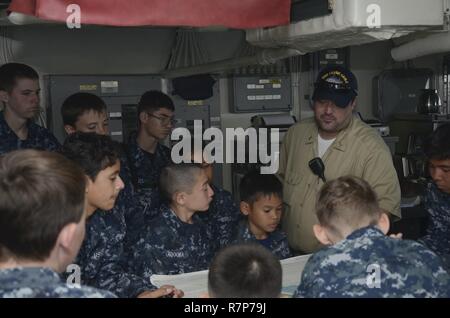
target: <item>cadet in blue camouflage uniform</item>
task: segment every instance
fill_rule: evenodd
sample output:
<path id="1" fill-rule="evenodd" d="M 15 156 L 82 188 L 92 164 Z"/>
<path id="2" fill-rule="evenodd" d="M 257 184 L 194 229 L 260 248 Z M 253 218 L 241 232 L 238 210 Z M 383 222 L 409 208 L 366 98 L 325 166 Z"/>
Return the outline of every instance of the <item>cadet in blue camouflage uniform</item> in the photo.
<path id="1" fill-rule="evenodd" d="M 120 158 L 120 177 L 124 184 L 124 189 L 120 192 L 112 214 L 103 212 L 96 214 L 88 224 L 88 229 L 97 235 L 98 233 L 107 232 L 109 237 L 105 240 L 107 245 L 117 250 L 115 242 L 119 242 L 123 241 L 125 234 L 131 232 L 140 230 L 142 226 L 141 209 L 145 209 L 147 205 L 139 205 L 140 201 L 140 197 L 135 192 L 131 179 L 131 175 L 125 152 L 122 152 Z M 95 133 L 99 135 L 108 135 L 109 131 L 109 125 L 107 113 L 107 107 L 104 101 L 98 96 L 92 93 L 78 92 L 67 97 L 63 103 L 61 109 L 61 113 L 65 131 L 69 135 L 76 132 L 91 133 Z M 83 251 L 95 251 L 92 247 L 81 250 L 83 255 L 86 254 L 87 261 L 91 256 Z M 104 249 L 101 253 L 96 253 L 95 259 L 101 259 L 100 255 L 108 255 Z M 92 261 L 90 261 L 90 268 L 94 268 L 99 267 Z M 91 270 L 92 276 L 96 275 L 97 270 Z M 111 258 L 111 264 L 115 264 L 117 260 Z M 121 253 L 115 253 L 116 256 Z"/>
<path id="2" fill-rule="evenodd" d="M 242 217 L 240 212 L 234 201 L 231 193 L 213 184 L 213 166 L 209 158 L 204 158 L 203 147 L 201 149 L 197 149 L 193 146 L 197 143 L 194 141 L 191 146 L 192 154 L 191 158 L 187 158 L 195 163 L 200 164 L 207 176 L 214 195 L 207 212 L 198 214 L 198 215 L 208 226 L 214 239 L 215 249 L 216 251 L 230 244 L 233 240 L 233 236 Z"/>
<path id="3" fill-rule="evenodd" d="M 135 270 L 138 275 L 148 278 L 153 274 L 176 274 L 207 269 L 213 255 L 211 242 L 212 238 L 207 226 L 200 219 L 195 213 L 208 210 L 213 194 L 212 190 L 209 185 L 207 176 L 199 165 L 182 163 L 177 165 L 171 165 L 164 168 L 161 174 L 160 186 L 163 197 L 167 203 L 162 205 L 158 215 L 148 226 L 146 230 L 142 231 L 141 236 L 134 248 Z"/>
<path id="4" fill-rule="evenodd" d="M 153 217 L 158 213 L 161 203 L 158 186 L 160 173 L 163 168 L 171 163 L 171 149 L 159 143 L 169 135 L 175 122 L 174 117 L 174 106 L 173 102 L 169 96 L 159 91 L 147 91 L 141 97 L 138 106 L 138 110 L 139 124 L 138 131 L 130 134 L 126 147 L 126 153 L 131 179 L 135 190 L 134 199 L 136 206 L 132 209 L 127 209 L 125 216 L 127 227 L 126 245 L 129 252 L 129 246 L 134 244 L 140 232 L 144 231 L 146 227 Z M 127 256 L 129 263 L 133 259 Z"/>
<path id="5" fill-rule="evenodd" d="M 159 91 L 148 91 L 142 95 L 138 105 L 138 109 L 139 123 L 138 132 L 131 134 L 126 148 L 132 177 L 136 189 L 157 187 L 159 182 L 159 178 L 162 168 L 171 163 L 171 153 L 170 149 L 160 143 L 169 135 L 175 122 L 174 117 L 174 106 L 173 102 L 169 96 Z"/>
<path id="6" fill-rule="evenodd" d="M 240 184 L 240 196 L 241 200 L 240 207 L 241 212 L 247 217 L 246 220 L 242 221 L 236 231 L 234 240 L 236 243 L 243 242 L 257 242 L 264 246 L 268 249 L 280 259 L 291 257 L 291 253 L 289 247 L 286 235 L 278 228 L 282 213 L 283 208 L 282 193 L 282 184 L 274 175 L 262 174 L 258 171 L 251 171 L 245 175 Z"/>
<path id="7" fill-rule="evenodd" d="M 0 99 L 4 107 L 4 111 L 0 113 L 0 155 L 13 150 L 34 148 L 35 149 L 54 151 L 59 149 L 60 145 L 51 132 L 44 128 L 39 126 L 32 121 L 34 117 L 38 115 L 40 111 L 40 96 L 39 77 L 36 71 L 32 68 L 24 64 L 16 63 L 8 63 L 0 66 Z"/>
<path id="8" fill-rule="evenodd" d="M 119 175 L 120 168 L 119 153 L 119 144 L 115 143 L 107 136 L 98 135 L 94 133 L 74 133 L 67 137 L 63 149 L 63 154 L 80 165 L 88 178 L 87 203 L 88 215 L 86 237 L 76 262 L 81 267 L 82 281 L 91 285 L 109 290 L 121 297 L 157 297 L 169 294 L 174 291 L 172 287 L 157 289 L 146 279 L 127 272 L 123 262 L 123 247 L 126 228 L 123 210 L 129 206 L 123 201 L 115 203 L 120 191 L 125 187 Z"/>
<path id="9" fill-rule="evenodd" d="M 83 283 L 111 291 L 120 297 L 135 297 L 146 291 L 157 289 L 149 283 L 149 281 L 127 272 L 123 262 L 122 256 L 124 252 L 124 239 L 126 231 L 126 227 L 120 205 L 116 204 L 114 208 L 108 211 L 98 210 L 87 220 L 86 227 L 86 237 L 75 262 L 80 266 L 82 275 Z"/>
<path id="10" fill-rule="evenodd" d="M 86 216 L 84 212 L 86 181 L 83 171 L 76 165 L 59 154 L 34 150 L 20 150 L 11 152 L 0 157 L 0 298 L 24 297 L 115 297 L 112 293 L 84 286 L 70 284 L 62 281 L 58 274 L 65 271 L 77 254 L 85 233 L 85 220 Z M 73 283 L 78 283 L 76 278 Z"/>
<path id="11" fill-rule="evenodd" d="M 429 221 L 425 236 L 420 241 L 441 257 L 448 272 L 450 272 L 450 141 L 450 124 L 445 124 L 436 129 L 430 138 L 425 144 L 425 152 L 429 161 L 429 169 L 433 182 L 428 185 L 424 199 L 424 205 L 429 215 Z"/>
<path id="12" fill-rule="evenodd" d="M 319 194 L 317 204 L 317 216 L 320 224 L 314 225 L 313 231 L 318 240 L 325 245 L 331 245 L 312 255 L 305 267 L 295 297 L 450 297 L 450 278 L 438 256 L 417 242 L 385 236 L 389 229 L 389 217 L 379 209 L 376 195 L 365 180 L 355 177 L 341 177 L 325 184 Z"/>

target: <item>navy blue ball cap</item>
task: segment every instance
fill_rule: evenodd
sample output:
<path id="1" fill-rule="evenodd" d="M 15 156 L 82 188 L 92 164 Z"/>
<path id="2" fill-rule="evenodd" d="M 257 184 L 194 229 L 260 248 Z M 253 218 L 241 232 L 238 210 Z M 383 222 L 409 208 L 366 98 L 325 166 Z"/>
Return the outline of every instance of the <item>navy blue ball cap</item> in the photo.
<path id="1" fill-rule="evenodd" d="M 333 64 L 327 66 L 321 70 L 314 85 L 315 87 L 312 99 L 315 101 L 320 100 L 329 100 L 333 101 L 335 105 L 341 108 L 347 107 L 350 103 L 358 94 L 358 86 L 356 76 L 349 70 L 342 66 Z"/>

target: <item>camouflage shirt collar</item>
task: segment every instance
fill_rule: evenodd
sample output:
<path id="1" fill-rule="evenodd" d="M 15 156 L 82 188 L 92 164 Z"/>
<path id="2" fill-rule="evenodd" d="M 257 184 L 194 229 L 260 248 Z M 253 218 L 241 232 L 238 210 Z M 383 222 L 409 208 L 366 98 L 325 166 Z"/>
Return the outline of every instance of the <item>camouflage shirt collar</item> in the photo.
<path id="1" fill-rule="evenodd" d="M 13 136 L 17 138 L 18 138 L 14 131 L 10 128 L 4 117 L 4 113 L 2 110 L 0 113 L 0 134 L 2 135 L 9 136 Z M 38 126 L 30 120 L 28 120 L 27 123 L 28 130 L 28 134 L 27 139 L 29 139 L 33 137 L 37 134 L 37 130 Z"/>
<path id="2" fill-rule="evenodd" d="M 377 237 L 384 236 L 384 233 L 378 228 L 374 226 L 369 226 L 354 231 L 348 236 L 347 236 L 346 240 L 354 240 L 359 239 L 363 237 Z"/>
<path id="3" fill-rule="evenodd" d="M 128 140 L 128 147 L 134 152 L 133 156 L 145 157 L 146 156 L 154 157 L 152 156 L 162 156 L 166 147 L 159 142 L 158 141 L 155 150 L 155 152 L 153 153 L 148 152 L 141 148 L 137 142 L 137 132 L 132 132 L 129 137 Z"/>
<path id="4" fill-rule="evenodd" d="M 450 207 L 450 194 L 442 191 L 438 188 L 434 182 L 430 182 L 428 185 L 428 189 L 433 193 L 439 198 L 440 198 L 440 203 L 444 203 L 446 202 Z"/>
<path id="5" fill-rule="evenodd" d="M 239 228 L 238 232 L 243 234 L 242 235 L 241 237 L 245 240 L 243 241 L 259 241 L 256 237 L 250 230 L 247 219 L 243 219 L 239 224 Z M 281 241 L 285 238 L 284 237 L 279 230 L 275 230 L 274 232 L 268 233 L 268 235 L 266 239 L 270 238 L 273 242 L 277 242 Z"/>
<path id="6" fill-rule="evenodd" d="M 165 204 L 161 204 L 161 214 L 171 228 L 180 229 L 180 228 L 189 227 L 195 225 L 199 222 L 201 222 L 198 216 L 199 215 L 194 214 L 192 217 L 193 224 L 186 223 L 180 220 L 179 218 L 173 210 Z"/>
<path id="7" fill-rule="evenodd" d="M 56 283 L 60 283 L 61 279 L 59 275 L 53 270 L 49 268 L 43 267 L 15 267 L 17 268 L 4 269 L 0 270 L 0 286 L 5 286 L 13 284 L 18 287 L 23 286 L 31 287 L 35 286 L 40 287 L 47 285 L 52 285 Z M 19 280 L 15 279 L 18 277 L 23 278 Z M 15 277 L 12 281 L 11 277 Z"/>

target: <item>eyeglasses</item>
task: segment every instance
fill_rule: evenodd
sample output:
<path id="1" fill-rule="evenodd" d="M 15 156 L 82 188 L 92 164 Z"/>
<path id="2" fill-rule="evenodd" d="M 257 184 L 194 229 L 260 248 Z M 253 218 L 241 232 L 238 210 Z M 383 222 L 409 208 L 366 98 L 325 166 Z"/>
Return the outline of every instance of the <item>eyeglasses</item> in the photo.
<path id="1" fill-rule="evenodd" d="M 174 125 L 178 122 L 174 117 L 170 117 L 162 116 L 161 117 L 153 115 L 154 114 L 148 113 L 146 113 L 150 116 L 155 118 L 159 120 L 161 124 L 165 126 L 169 124 Z"/>

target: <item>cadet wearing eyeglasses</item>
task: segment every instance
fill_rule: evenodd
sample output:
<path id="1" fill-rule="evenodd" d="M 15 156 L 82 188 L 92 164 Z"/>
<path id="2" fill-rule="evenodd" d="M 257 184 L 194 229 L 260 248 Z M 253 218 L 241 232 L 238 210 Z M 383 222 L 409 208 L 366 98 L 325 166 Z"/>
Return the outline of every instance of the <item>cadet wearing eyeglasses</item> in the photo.
<path id="1" fill-rule="evenodd" d="M 379 206 L 387 213 L 400 218 L 400 186 L 389 149 L 377 132 L 352 114 L 355 109 L 358 85 L 355 75 L 349 70 L 343 67 L 331 64 L 320 72 L 317 79 L 313 96 L 313 103 L 314 118 L 307 119 L 291 127 L 286 135 L 281 149 L 278 175 L 283 182 L 283 200 L 287 205 L 282 222 L 282 228 L 287 234 L 290 246 L 297 251 L 312 253 L 321 247 L 319 241 L 313 235 L 313 225 L 318 222 L 314 212 L 317 194 L 323 183 L 321 179 L 312 173 L 307 162 L 316 157 L 320 157 L 325 165 L 325 176 L 328 181 L 346 175 L 352 175 L 360 177 L 367 181 L 377 194 Z"/>
<path id="2" fill-rule="evenodd" d="M 160 143 L 163 140 L 169 135 L 176 122 L 174 118 L 174 106 L 173 102 L 169 96 L 159 91 L 148 91 L 142 95 L 138 105 L 138 109 L 139 125 L 137 133 L 130 135 L 127 148 L 127 152 L 133 179 L 137 189 L 149 188 L 153 188 L 158 185 L 160 173 L 163 168 L 171 163 L 170 149 Z"/>

